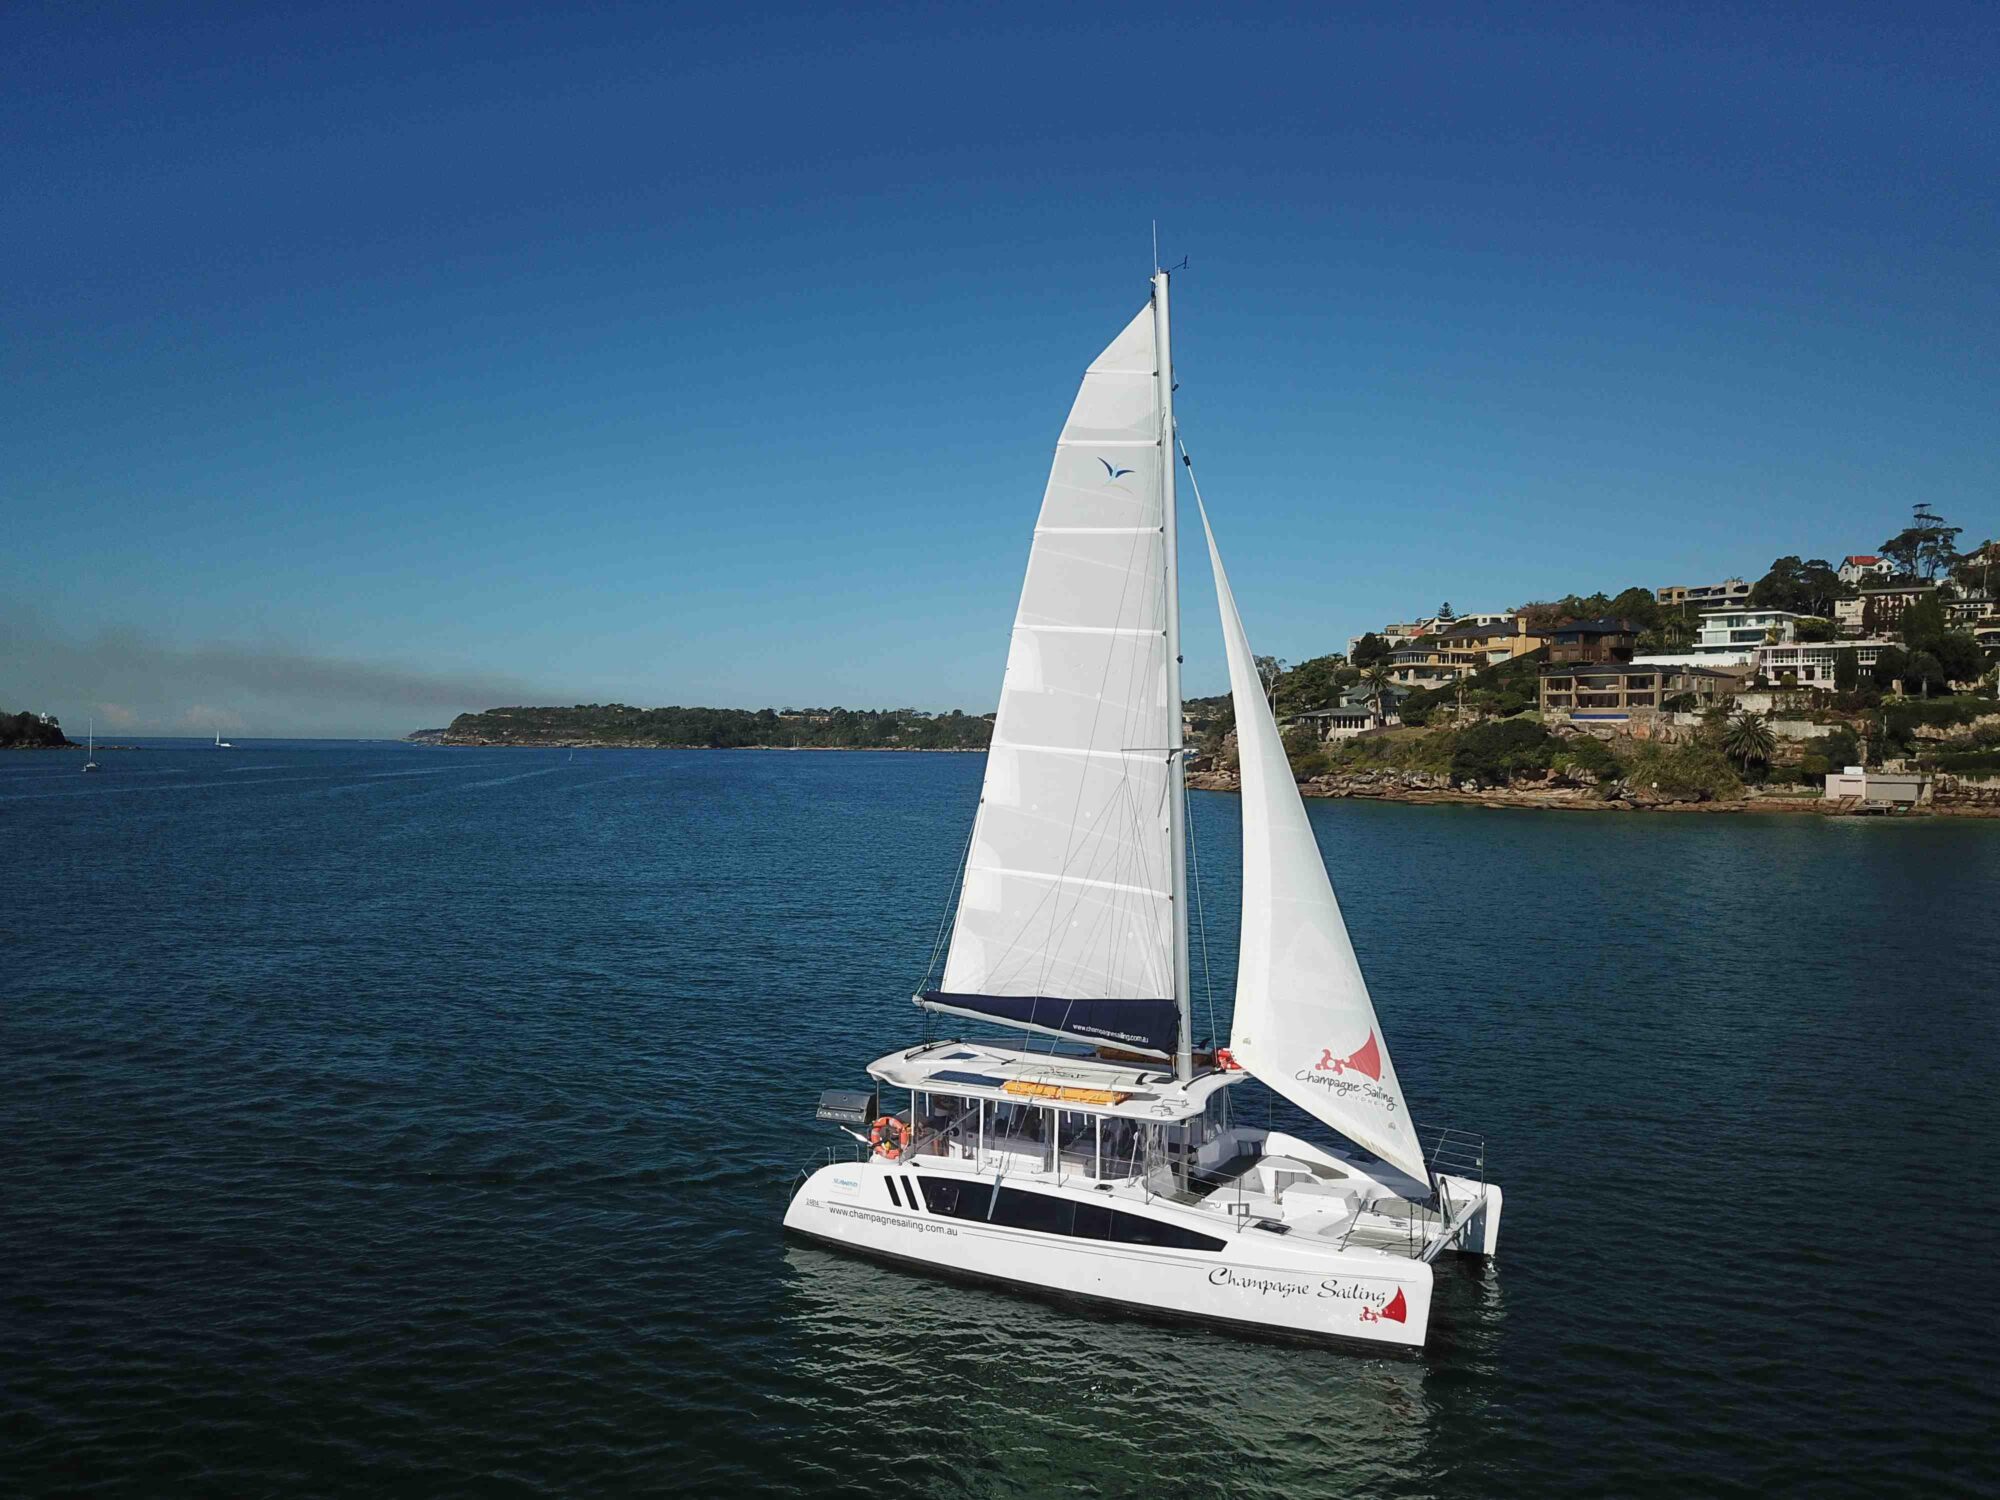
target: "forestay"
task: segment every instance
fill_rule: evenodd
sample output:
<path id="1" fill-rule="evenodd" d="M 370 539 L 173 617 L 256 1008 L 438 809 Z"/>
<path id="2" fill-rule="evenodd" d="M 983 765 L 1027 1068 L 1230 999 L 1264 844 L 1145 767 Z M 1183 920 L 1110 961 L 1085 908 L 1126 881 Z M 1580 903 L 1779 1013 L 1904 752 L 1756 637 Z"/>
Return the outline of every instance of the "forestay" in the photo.
<path id="1" fill-rule="evenodd" d="M 1216 585 L 1234 705 L 1240 767 L 1243 864 L 1241 933 L 1231 1049 L 1234 1060 L 1266 1085 L 1422 1184 L 1430 1181 L 1416 1134 L 1330 881 L 1290 768 L 1204 508 L 1201 512 Z"/>
<path id="2" fill-rule="evenodd" d="M 1163 449 L 1153 308 L 1149 304 L 1089 367 L 1061 435 L 1034 535 L 942 984 L 919 998 L 934 1008 L 989 1017 L 1033 1029 L 1170 1056 L 1177 1026 L 1169 796 L 1179 783 L 1167 748 L 1174 743 L 1164 629 L 1168 605 L 1161 497 Z"/>

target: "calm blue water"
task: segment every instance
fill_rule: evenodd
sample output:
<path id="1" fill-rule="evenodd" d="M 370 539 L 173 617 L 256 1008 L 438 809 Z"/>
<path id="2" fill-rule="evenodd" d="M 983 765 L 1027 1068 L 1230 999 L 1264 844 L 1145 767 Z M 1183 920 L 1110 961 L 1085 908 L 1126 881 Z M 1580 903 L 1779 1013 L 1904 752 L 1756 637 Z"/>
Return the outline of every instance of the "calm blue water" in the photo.
<path id="1" fill-rule="evenodd" d="M 1488 1269 L 1443 1268 L 1431 1347 L 1420 1360 L 1375 1359 L 1085 1316 L 788 1245 L 777 1230 L 789 1178 L 834 1138 L 810 1119 L 814 1096 L 922 1029 L 911 1006 L 977 792 L 978 756 L 476 751 L 259 744 L 104 753 L 98 778 L 51 753 L 0 756 L 0 825 L 9 866 L 0 908 L 0 1493 L 305 1494 L 1391 1495 L 1990 1492 L 1995 1484 L 1996 997 L 2000 824 L 1569 815 L 1328 803 L 1312 809 L 1417 1117 L 1484 1131 L 1508 1199 L 1501 1258 Z M 1232 972 L 1235 800 L 1196 796 L 1212 960 Z"/>

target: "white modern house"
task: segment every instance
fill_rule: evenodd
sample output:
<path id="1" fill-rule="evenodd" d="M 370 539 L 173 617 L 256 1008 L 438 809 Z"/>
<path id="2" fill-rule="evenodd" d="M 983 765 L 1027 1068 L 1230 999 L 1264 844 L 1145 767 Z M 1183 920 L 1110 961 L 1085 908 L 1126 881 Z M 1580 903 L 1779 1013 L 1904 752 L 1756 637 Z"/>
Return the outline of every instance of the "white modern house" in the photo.
<path id="1" fill-rule="evenodd" d="M 1701 615 L 1699 634 L 1694 648 L 1697 654 L 1732 654 L 1748 651 L 1772 641 L 1789 642 L 1795 638 L 1797 621 L 1804 617 L 1794 612 L 1773 609 L 1745 607 L 1706 611 Z"/>
<path id="2" fill-rule="evenodd" d="M 1650 653 L 1634 657 L 1634 665 L 1666 667 L 1704 666 L 1714 668 L 1754 665 L 1758 649 L 1770 643 L 1790 643 L 1796 639 L 1796 623 L 1805 616 L 1785 610 L 1747 607 L 1704 611 L 1701 615 L 1698 637 L 1691 646 L 1674 653 Z"/>

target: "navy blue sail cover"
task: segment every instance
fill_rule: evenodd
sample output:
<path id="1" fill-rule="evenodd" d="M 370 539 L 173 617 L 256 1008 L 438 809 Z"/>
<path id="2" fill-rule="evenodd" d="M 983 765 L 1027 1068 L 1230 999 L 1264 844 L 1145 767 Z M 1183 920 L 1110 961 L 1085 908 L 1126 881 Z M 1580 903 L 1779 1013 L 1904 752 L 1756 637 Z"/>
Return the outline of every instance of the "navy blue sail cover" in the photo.
<path id="1" fill-rule="evenodd" d="M 1178 1008 L 1171 998 L 1080 999 L 1045 996 L 986 995 L 930 990 L 919 997 L 924 1005 L 1087 1041 L 1106 1043 L 1167 1058 L 1173 1055 L 1179 1032 Z"/>

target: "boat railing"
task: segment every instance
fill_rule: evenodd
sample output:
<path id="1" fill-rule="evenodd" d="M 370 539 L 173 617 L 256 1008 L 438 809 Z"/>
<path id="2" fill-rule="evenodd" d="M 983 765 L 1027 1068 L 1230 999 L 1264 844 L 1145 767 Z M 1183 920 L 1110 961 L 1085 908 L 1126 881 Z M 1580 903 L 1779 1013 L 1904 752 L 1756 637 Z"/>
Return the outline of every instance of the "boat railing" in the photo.
<path id="1" fill-rule="evenodd" d="M 1449 1128 L 1437 1128 L 1429 1138 L 1425 1159 L 1434 1180 L 1443 1173 L 1484 1184 L 1486 1180 L 1486 1143 L 1483 1135 Z"/>
<path id="2" fill-rule="evenodd" d="M 1401 1242 L 1404 1252 L 1416 1259 L 1431 1260 L 1454 1239 L 1483 1205 L 1486 1176 L 1486 1147 L 1483 1135 L 1442 1127 L 1422 1138 L 1427 1145 L 1425 1157 L 1434 1189 L 1433 1201 L 1421 1203 L 1390 1195 L 1361 1203 L 1338 1242 L 1343 1250 L 1357 1241 L 1386 1251 Z"/>

